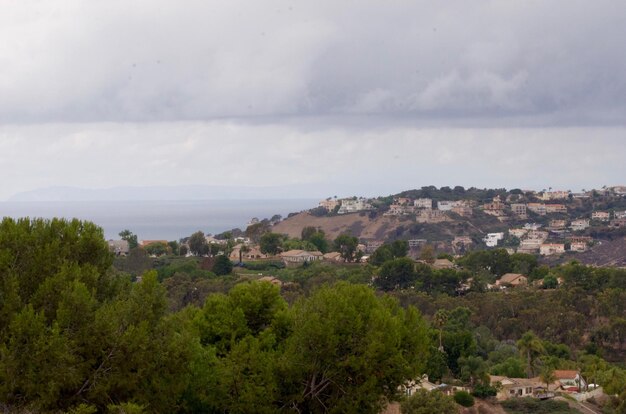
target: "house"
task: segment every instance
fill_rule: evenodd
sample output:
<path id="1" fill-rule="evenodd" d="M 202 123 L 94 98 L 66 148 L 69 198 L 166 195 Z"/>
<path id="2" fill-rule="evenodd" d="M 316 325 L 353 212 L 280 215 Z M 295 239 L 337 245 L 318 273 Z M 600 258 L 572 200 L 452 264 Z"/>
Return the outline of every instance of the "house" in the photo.
<path id="1" fill-rule="evenodd" d="M 341 253 L 337 252 L 330 252 L 323 255 L 323 259 L 324 261 L 337 262 L 344 262 L 345 260 L 341 257 Z"/>
<path id="2" fill-rule="evenodd" d="M 437 202 L 437 208 L 442 211 L 450 211 L 455 207 L 460 205 L 463 203 L 460 201 L 452 201 L 442 200 Z"/>
<path id="3" fill-rule="evenodd" d="M 491 203 L 486 203 L 482 205 L 483 210 L 492 211 L 498 211 L 503 210 L 504 206 L 504 204 L 499 196 L 495 196 L 497 197 L 494 197 Z"/>
<path id="4" fill-rule="evenodd" d="M 345 214 L 357 212 L 372 209 L 372 206 L 368 203 L 366 199 L 362 198 L 356 199 L 341 199 L 341 205 L 338 211 L 338 214 Z"/>
<path id="5" fill-rule="evenodd" d="M 397 216 L 413 214 L 415 213 L 415 207 L 413 206 L 408 205 L 404 204 L 392 204 L 387 212 L 386 212 L 382 215 L 389 216 Z"/>
<path id="6" fill-rule="evenodd" d="M 546 204 L 545 207 L 546 213 L 551 214 L 556 213 L 560 213 L 567 214 L 568 211 L 566 206 L 562 204 Z"/>
<path id="7" fill-rule="evenodd" d="M 425 239 L 409 239 L 408 242 L 409 248 L 418 248 L 427 243 L 427 240 Z"/>
<path id="8" fill-rule="evenodd" d="M 549 228 L 552 229 L 563 229 L 566 227 L 567 223 L 567 221 L 565 220 L 550 220 L 549 224 Z"/>
<path id="9" fill-rule="evenodd" d="M 590 225 L 590 223 L 588 219 L 576 219 L 578 220 L 573 220 L 570 225 L 570 228 L 574 231 L 581 231 L 587 229 Z"/>
<path id="10" fill-rule="evenodd" d="M 577 252 L 586 252 L 588 247 L 586 242 L 582 242 L 578 241 L 579 242 L 571 242 L 570 247 L 570 251 Z"/>
<path id="11" fill-rule="evenodd" d="M 365 252 L 369 254 L 373 253 L 376 250 L 385 243 L 382 241 L 370 241 L 366 243 L 366 245 Z"/>
<path id="12" fill-rule="evenodd" d="M 471 207 L 465 203 L 461 203 L 456 205 L 452 207 L 451 211 L 463 217 L 470 217 L 473 215 L 473 211 Z"/>
<path id="13" fill-rule="evenodd" d="M 614 218 L 617 219 L 626 219 L 626 210 L 624 211 L 615 211 L 614 214 Z"/>
<path id="14" fill-rule="evenodd" d="M 286 264 L 301 264 L 307 262 L 311 262 L 323 259 L 323 255 L 321 252 L 317 251 L 310 252 L 305 250 L 290 250 L 279 255 Z"/>
<path id="15" fill-rule="evenodd" d="M 405 205 L 410 205 L 412 201 L 410 198 L 400 197 L 394 199 L 394 203 L 397 204 L 407 206 Z"/>
<path id="16" fill-rule="evenodd" d="M 587 390 L 587 383 L 581 375 L 579 371 L 573 370 L 554 370 L 555 383 L 554 384 L 564 391 L 569 392 L 579 392 Z"/>
<path id="17" fill-rule="evenodd" d="M 520 218 L 526 218 L 527 216 L 527 208 L 526 204 L 516 203 L 512 204 L 511 205 L 511 209 L 513 214 Z"/>
<path id="18" fill-rule="evenodd" d="M 525 253 L 532 254 L 538 252 L 544 240 L 532 238 L 528 238 L 521 241 L 519 246 L 517 250 L 518 253 Z"/>
<path id="19" fill-rule="evenodd" d="M 526 235 L 528 231 L 529 230 L 525 229 L 513 228 L 514 229 L 509 229 L 508 231 L 510 235 L 516 237 L 520 239 Z"/>
<path id="20" fill-rule="evenodd" d="M 615 219 L 610 222 L 610 226 L 613 227 L 619 228 L 620 227 L 626 227 L 626 218 L 621 218 L 619 219 Z"/>
<path id="21" fill-rule="evenodd" d="M 142 240 L 140 244 L 141 247 L 144 248 L 152 244 L 160 243 L 161 244 L 168 245 L 168 241 L 166 240 Z"/>
<path id="22" fill-rule="evenodd" d="M 246 246 L 246 248 L 241 244 L 234 246 L 234 247 L 229 256 L 230 260 L 239 262 L 240 258 L 240 252 L 241 254 L 241 260 L 254 260 L 267 258 L 268 256 L 260 251 L 258 247 L 250 246 Z"/>
<path id="23" fill-rule="evenodd" d="M 318 207 L 321 207 L 325 209 L 330 212 L 334 210 L 340 203 L 338 200 L 329 198 L 321 201 L 318 203 Z"/>
<path id="24" fill-rule="evenodd" d="M 455 267 L 454 263 L 447 259 L 437 259 L 433 262 L 432 267 L 436 269 L 451 269 Z"/>
<path id="25" fill-rule="evenodd" d="M 537 197 L 545 201 L 553 200 L 566 199 L 569 197 L 570 192 L 568 191 L 554 191 L 550 192 L 544 192 Z"/>
<path id="26" fill-rule="evenodd" d="M 554 243 L 548 243 L 546 244 L 542 244 L 540 247 L 540 254 L 543 255 L 557 255 L 561 254 L 565 252 L 565 246 L 564 244 Z"/>
<path id="27" fill-rule="evenodd" d="M 109 251 L 113 253 L 117 256 L 127 256 L 129 253 L 129 244 L 127 240 L 108 240 L 107 245 L 108 243 Z"/>
<path id="28" fill-rule="evenodd" d="M 596 212 L 592 212 L 591 218 L 594 220 L 605 221 L 609 221 L 610 217 L 610 213 L 608 212 L 594 211 Z"/>
<path id="29" fill-rule="evenodd" d="M 529 230 L 537 230 L 542 227 L 542 225 L 537 223 L 525 223 L 523 227 L 524 229 Z"/>
<path id="30" fill-rule="evenodd" d="M 528 278 L 521 274 L 512 273 L 508 273 L 503 275 L 500 279 L 496 281 L 496 286 L 504 287 L 504 285 L 519 286 L 524 286 L 528 284 Z"/>
<path id="31" fill-rule="evenodd" d="M 527 397 L 542 398 L 553 398 L 555 394 L 545 387 L 545 383 L 542 383 L 539 377 L 527 379 L 528 378 L 512 378 L 501 376 L 490 375 L 490 384 L 494 386 L 500 385 L 496 398 L 501 401 L 513 398 Z"/>
<path id="32" fill-rule="evenodd" d="M 410 396 L 414 394 L 417 390 L 422 389 L 430 392 L 435 390 L 440 391 L 449 396 L 459 391 L 470 391 L 467 387 L 450 385 L 444 383 L 440 384 L 437 384 L 430 382 L 427 375 L 423 375 L 420 379 L 409 382 L 403 386 L 401 388 L 406 396 Z"/>
<path id="33" fill-rule="evenodd" d="M 539 215 L 544 215 L 547 213 L 546 206 L 545 204 L 541 203 L 528 203 L 527 205 L 527 209 Z"/>
<path id="34" fill-rule="evenodd" d="M 483 240 L 488 247 L 493 247 L 497 246 L 499 240 L 502 240 L 504 237 L 504 233 L 500 232 L 498 233 L 488 233 L 484 239 L 483 237 Z"/>
<path id="35" fill-rule="evenodd" d="M 465 247 L 470 246 L 473 242 L 473 241 L 470 236 L 455 236 L 452 242 L 452 245 Z"/>
<path id="36" fill-rule="evenodd" d="M 428 209 L 428 210 L 432 209 L 433 205 L 432 199 L 428 198 L 419 198 L 415 200 L 414 201 L 414 206 L 419 209 Z"/>

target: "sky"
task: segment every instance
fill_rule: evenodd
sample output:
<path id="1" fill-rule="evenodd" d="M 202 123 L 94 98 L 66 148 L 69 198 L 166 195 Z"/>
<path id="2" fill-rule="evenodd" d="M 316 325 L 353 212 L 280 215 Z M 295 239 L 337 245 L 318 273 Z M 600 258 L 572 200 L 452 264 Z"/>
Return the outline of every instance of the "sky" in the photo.
<path id="1" fill-rule="evenodd" d="M 20 192 L 59 186 L 82 187 L 210 185 L 239 186 L 301 185 L 319 196 L 386 194 L 427 185 L 578 189 L 626 184 L 626 55 L 622 50 L 626 31 L 626 9 L 620 2 L 563 0 L 510 2 L 496 1 L 305 1 L 120 1 L 0 0 L 0 173 L 4 177 L 0 201 Z"/>

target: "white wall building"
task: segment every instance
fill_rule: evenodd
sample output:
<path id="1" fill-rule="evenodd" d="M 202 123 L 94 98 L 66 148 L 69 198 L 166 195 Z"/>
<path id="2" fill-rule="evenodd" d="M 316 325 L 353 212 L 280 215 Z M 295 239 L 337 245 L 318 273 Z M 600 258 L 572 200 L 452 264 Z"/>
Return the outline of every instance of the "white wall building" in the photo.
<path id="1" fill-rule="evenodd" d="M 500 232 L 501 233 L 488 233 L 484 239 L 483 237 L 483 240 L 488 247 L 494 247 L 498 245 L 498 241 L 503 239 L 504 237 L 504 233 Z"/>

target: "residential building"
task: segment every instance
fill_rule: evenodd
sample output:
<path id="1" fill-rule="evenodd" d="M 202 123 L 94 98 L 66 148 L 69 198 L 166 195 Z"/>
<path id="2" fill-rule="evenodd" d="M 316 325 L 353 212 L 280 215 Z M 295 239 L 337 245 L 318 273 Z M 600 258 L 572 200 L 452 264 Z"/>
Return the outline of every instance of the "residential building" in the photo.
<path id="1" fill-rule="evenodd" d="M 339 252 L 330 252 L 323 255 L 323 260 L 333 262 L 343 262 L 345 261 Z"/>
<path id="2" fill-rule="evenodd" d="M 382 215 L 389 216 L 397 216 L 413 214 L 415 213 L 415 207 L 411 205 L 401 204 L 392 204 L 387 212 L 386 212 Z"/>
<path id="3" fill-rule="evenodd" d="M 279 255 L 286 264 L 300 264 L 306 262 L 310 262 L 323 259 L 323 254 L 318 251 L 314 251 L 310 252 L 305 250 L 290 250 Z"/>
<path id="4" fill-rule="evenodd" d="M 373 253 L 376 250 L 385 243 L 382 241 L 370 241 L 366 243 L 366 247 L 365 252 L 369 254 Z"/>
<path id="5" fill-rule="evenodd" d="M 595 211 L 596 212 L 592 212 L 591 218 L 594 220 L 605 221 L 609 221 L 610 217 L 610 213 L 609 212 Z"/>
<path id="6" fill-rule="evenodd" d="M 409 249 L 410 248 L 417 248 L 427 243 L 427 240 L 425 239 L 410 239 L 412 240 L 408 240 Z"/>
<path id="7" fill-rule="evenodd" d="M 587 229 L 590 225 L 590 223 L 588 219 L 576 219 L 578 220 L 573 220 L 570 225 L 570 228 L 574 231 L 581 231 Z"/>
<path id="8" fill-rule="evenodd" d="M 452 245 L 462 246 L 466 247 L 471 245 L 473 242 L 470 236 L 455 236 L 452 242 Z"/>
<path id="9" fill-rule="evenodd" d="M 540 254 L 543 255 L 557 255 L 561 254 L 565 252 L 565 246 L 564 244 L 554 243 L 545 243 L 547 244 L 542 244 L 540 247 Z"/>
<path id="10" fill-rule="evenodd" d="M 341 199 L 341 205 L 338 211 L 338 214 L 344 214 L 353 213 L 365 210 L 369 210 L 373 207 L 368 203 L 366 199 L 362 198 L 356 199 Z"/>
<path id="11" fill-rule="evenodd" d="M 626 227 L 626 218 L 621 218 L 619 219 L 615 219 L 610 222 L 610 226 L 613 227 L 619 228 L 620 227 Z"/>
<path id="12" fill-rule="evenodd" d="M 447 259 L 436 259 L 432 265 L 433 268 L 438 269 L 451 269 L 455 267 L 454 263 Z"/>
<path id="13" fill-rule="evenodd" d="M 462 202 L 460 201 L 449 201 L 443 200 L 437 202 L 437 208 L 442 211 L 451 211 L 453 207 L 455 207 L 462 204 Z"/>
<path id="14" fill-rule="evenodd" d="M 537 230 L 542 227 L 542 225 L 537 223 L 525 223 L 523 227 L 524 229 L 531 230 Z"/>
<path id="15" fill-rule="evenodd" d="M 568 199 L 570 192 L 568 191 L 554 191 L 550 192 L 544 192 L 537 197 L 545 201 L 564 199 Z"/>
<path id="16" fill-rule="evenodd" d="M 141 247 L 144 248 L 152 244 L 154 244 L 158 243 L 168 245 L 168 241 L 166 240 L 142 240 L 140 244 Z"/>
<path id="17" fill-rule="evenodd" d="M 588 244 L 592 242 L 593 240 L 593 238 L 588 236 L 572 236 L 569 238 L 571 242 L 583 242 Z"/>
<path id="18" fill-rule="evenodd" d="M 499 196 L 495 196 L 497 197 L 494 197 L 491 203 L 486 203 L 482 205 L 483 210 L 492 211 L 496 211 L 503 210 L 504 206 L 504 204 Z"/>
<path id="19" fill-rule="evenodd" d="M 516 287 L 517 286 L 524 286 L 528 284 L 528 278 L 521 274 L 512 273 L 508 273 L 503 275 L 500 279 L 496 281 L 496 286 L 504 287 L 504 286 L 508 285 Z"/>
<path id="20" fill-rule="evenodd" d="M 504 237 L 504 233 L 500 232 L 501 233 L 488 233 L 484 239 L 483 237 L 483 240 L 488 247 L 493 247 L 497 246 L 499 240 L 502 240 Z"/>
<path id="21" fill-rule="evenodd" d="M 394 203 L 396 204 L 403 205 L 409 205 L 413 202 L 412 201 L 410 198 L 400 197 L 394 199 Z"/>
<path id="22" fill-rule="evenodd" d="M 124 240 L 108 240 L 107 245 L 108 243 L 109 251 L 113 253 L 117 256 L 127 256 L 129 252 L 129 245 L 128 241 Z"/>
<path id="23" fill-rule="evenodd" d="M 414 200 L 414 206 L 419 209 L 428 209 L 428 210 L 432 209 L 433 205 L 432 199 L 428 198 L 421 198 Z"/>
<path id="24" fill-rule="evenodd" d="M 583 252 L 587 251 L 588 246 L 586 242 L 582 242 L 579 241 L 575 242 L 571 242 L 570 245 L 570 251 L 577 252 Z"/>
<path id="25" fill-rule="evenodd" d="M 509 229 L 509 234 L 520 239 L 525 236 L 528 232 L 528 230 L 527 229 L 523 229 L 515 228 L 513 229 Z"/>
<path id="26" fill-rule="evenodd" d="M 614 214 L 614 218 L 617 219 L 626 219 L 626 210 L 624 211 L 615 211 Z"/>
<path id="27" fill-rule="evenodd" d="M 567 221 L 565 220 L 551 220 L 549 223 L 549 227 L 552 229 L 562 229 L 566 227 L 567 223 Z"/>
<path id="28" fill-rule="evenodd" d="M 268 256 L 260 251 L 258 247 L 252 246 L 247 246 L 245 244 L 241 244 L 234 246 L 228 258 L 232 261 L 240 261 L 240 252 L 241 254 L 241 260 L 254 260 L 267 258 Z"/>
<path id="29" fill-rule="evenodd" d="M 330 199 L 323 200 L 318 203 L 318 206 L 324 208 L 328 211 L 331 212 L 341 203 L 336 199 L 328 198 Z"/>
<path id="30" fill-rule="evenodd" d="M 554 376 L 556 380 L 555 384 L 563 390 L 570 392 L 576 392 L 585 391 L 587 388 L 587 383 L 581 375 L 579 371 L 573 370 L 554 370 Z"/>
<path id="31" fill-rule="evenodd" d="M 546 213 L 549 213 L 547 214 L 560 213 L 567 214 L 568 211 L 566 206 L 562 204 L 547 204 L 545 205 Z"/>
<path id="32" fill-rule="evenodd" d="M 547 212 L 545 204 L 541 203 L 528 203 L 527 205 L 527 209 L 539 215 L 545 215 Z"/>
<path id="33" fill-rule="evenodd" d="M 511 204 L 511 209 L 513 214 L 518 217 L 521 218 L 526 218 L 527 216 L 527 206 L 526 204 L 518 203 L 513 203 L 515 204 Z"/>
<path id="34" fill-rule="evenodd" d="M 468 205 L 464 203 L 462 203 L 456 205 L 452 207 L 451 211 L 463 217 L 471 217 L 473 214 L 473 209 Z"/>
<path id="35" fill-rule="evenodd" d="M 549 398 L 554 397 L 554 393 L 545 388 L 545 383 L 543 383 L 539 377 L 527 379 L 528 378 L 512 378 L 501 376 L 490 375 L 490 384 L 494 386 L 499 385 L 496 398 L 501 401 L 513 398 L 527 397 L 544 398 Z"/>

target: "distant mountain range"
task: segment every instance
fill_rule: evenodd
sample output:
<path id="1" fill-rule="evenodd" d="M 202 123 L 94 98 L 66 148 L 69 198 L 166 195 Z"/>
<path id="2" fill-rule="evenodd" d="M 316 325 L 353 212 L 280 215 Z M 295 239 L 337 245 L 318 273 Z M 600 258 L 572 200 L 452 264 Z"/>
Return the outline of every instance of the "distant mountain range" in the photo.
<path id="1" fill-rule="evenodd" d="M 71 201 L 149 201 L 160 200 L 167 201 L 190 200 L 226 200 L 249 199 L 310 199 L 328 197 L 322 185 L 302 185 L 270 186 L 265 187 L 235 186 L 183 185 L 179 186 L 148 186 L 144 187 L 124 186 L 101 189 L 92 189 L 72 187 L 52 187 L 17 193 L 6 200 L 13 202 Z"/>

